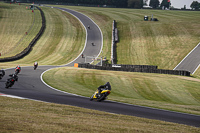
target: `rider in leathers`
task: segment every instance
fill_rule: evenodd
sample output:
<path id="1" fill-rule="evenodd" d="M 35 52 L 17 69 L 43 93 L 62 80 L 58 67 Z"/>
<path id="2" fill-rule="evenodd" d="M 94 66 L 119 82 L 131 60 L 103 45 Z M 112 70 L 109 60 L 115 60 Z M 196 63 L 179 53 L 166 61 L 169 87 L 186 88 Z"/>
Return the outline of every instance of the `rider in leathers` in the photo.
<path id="1" fill-rule="evenodd" d="M 9 76 L 12 78 L 8 79 L 9 81 L 13 79 L 16 81 L 18 81 L 18 78 L 17 74 L 10 74 Z"/>
<path id="2" fill-rule="evenodd" d="M 20 65 L 19 65 L 15 68 L 15 72 L 16 74 L 20 73 L 21 69 Z M 18 72 L 17 73 L 17 71 L 18 71 Z"/>
<path id="3" fill-rule="evenodd" d="M 111 90 L 111 86 L 109 82 L 108 82 L 104 85 L 102 85 L 98 87 L 98 93 L 100 97 L 101 91 L 106 89 L 107 90 Z"/>
<path id="4" fill-rule="evenodd" d="M 38 67 L 38 63 L 37 60 L 34 64 L 34 70 Z"/>

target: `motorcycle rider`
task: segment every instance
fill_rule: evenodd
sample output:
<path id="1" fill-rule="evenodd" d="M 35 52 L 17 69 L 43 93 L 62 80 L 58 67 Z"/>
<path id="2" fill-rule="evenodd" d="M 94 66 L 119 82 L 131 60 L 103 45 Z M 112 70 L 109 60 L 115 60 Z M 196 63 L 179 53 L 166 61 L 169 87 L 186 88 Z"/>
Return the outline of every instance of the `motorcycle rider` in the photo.
<path id="1" fill-rule="evenodd" d="M 100 95 L 103 89 L 104 90 L 111 90 L 111 86 L 109 82 L 107 82 L 107 83 L 98 87 L 98 96 L 100 96 Z"/>
<path id="2" fill-rule="evenodd" d="M 15 68 L 15 72 L 17 75 L 21 71 L 21 68 L 20 65 L 19 65 Z M 18 71 L 18 72 L 17 71 Z M 17 72 L 17 73 L 16 72 Z"/>
<path id="3" fill-rule="evenodd" d="M 38 63 L 37 60 L 34 64 L 34 70 L 38 67 Z"/>
<path id="4" fill-rule="evenodd" d="M 0 80 L 5 74 L 5 72 L 2 68 L 0 71 Z"/>
<path id="5" fill-rule="evenodd" d="M 18 77 L 17 74 L 11 74 L 8 76 L 12 77 L 7 80 L 9 81 L 13 79 L 16 81 L 18 81 Z"/>
<path id="6" fill-rule="evenodd" d="M 15 81 L 18 81 L 18 77 L 17 74 L 10 74 L 9 76 L 12 78 L 7 79 L 6 86 L 5 88 L 8 88 L 12 86 L 13 84 L 14 86 Z"/>

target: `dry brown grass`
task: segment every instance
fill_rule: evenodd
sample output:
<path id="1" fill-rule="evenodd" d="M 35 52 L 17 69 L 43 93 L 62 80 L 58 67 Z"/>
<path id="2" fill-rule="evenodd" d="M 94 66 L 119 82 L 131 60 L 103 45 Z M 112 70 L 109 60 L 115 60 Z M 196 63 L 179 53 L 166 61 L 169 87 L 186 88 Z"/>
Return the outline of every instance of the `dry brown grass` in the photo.
<path id="1" fill-rule="evenodd" d="M 172 132 L 191 133 L 196 133 L 200 131 L 200 129 L 194 127 L 172 123 L 162 121 L 140 118 L 131 116 L 112 114 L 104 112 L 64 105 L 49 103 L 38 102 L 29 100 L 14 99 L 12 98 L 0 97 L 0 108 L 1 106 L 0 115 L 0 122 L 1 132 L 7 133 L 8 132 L 34 132 L 41 133 L 46 132 L 50 133 L 59 132 L 65 132 L 72 133 L 76 132 L 89 133 L 89 132 L 96 133 L 104 132 L 115 133 L 129 133 L 127 132 L 134 133 L 142 133 L 146 132 L 151 133 L 161 133 L 159 132 L 166 133 Z"/>
<path id="2" fill-rule="evenodd" d="M 6 4 L 1 2 L 0 10 L 1 14 L 0 25 L 0 48 L 1 58 L 13 56 L 19 53 L 25 48 L 26 48 L 39 31 L 41 27 L 42 23 L 41 22 L 41 18 L 40 11 L 36 9 L 34 13 L 32 13 L 32 10 L 28 10 L 25 5 L 11 4 Z M 26 36 L 26 32 L 28 33 Z"/>

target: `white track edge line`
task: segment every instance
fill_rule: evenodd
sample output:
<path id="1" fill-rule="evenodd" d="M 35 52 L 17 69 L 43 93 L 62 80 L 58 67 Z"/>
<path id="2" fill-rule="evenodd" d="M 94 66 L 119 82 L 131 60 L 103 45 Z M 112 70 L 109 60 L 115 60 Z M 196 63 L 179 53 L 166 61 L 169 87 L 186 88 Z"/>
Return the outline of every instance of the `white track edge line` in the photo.
<path id="1" fill-rule="evenodd" d="M 193 71 L 192 75 L 197 71 L 200 66 L 200 63 L 194 71 Z"/>
<path id="2" fill-rule="evenodd" d="M 185 59 L 186 58 L 200 45 L 200 43 L 196 45 L 195 48 L 192 49 L 183 59 L 173 70 L 175 70 Z"/>

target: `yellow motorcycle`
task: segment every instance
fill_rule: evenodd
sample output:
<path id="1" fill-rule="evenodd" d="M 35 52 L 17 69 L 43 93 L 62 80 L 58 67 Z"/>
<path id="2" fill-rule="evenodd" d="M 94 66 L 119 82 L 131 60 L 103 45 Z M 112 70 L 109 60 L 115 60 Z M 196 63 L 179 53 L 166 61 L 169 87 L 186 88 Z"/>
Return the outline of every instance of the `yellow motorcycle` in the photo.
<path id="1" fill-rule="evenodd" d="M 103 100 L 107 99 L 107 97 L 111 92 L 111 90 L 105 89 L 102 90 L 99 96 L 98 91 L 98 89 L 97 89 L 94 94 L 90 97 L 90 101 L 95 100 L 99 102 Z"/>

